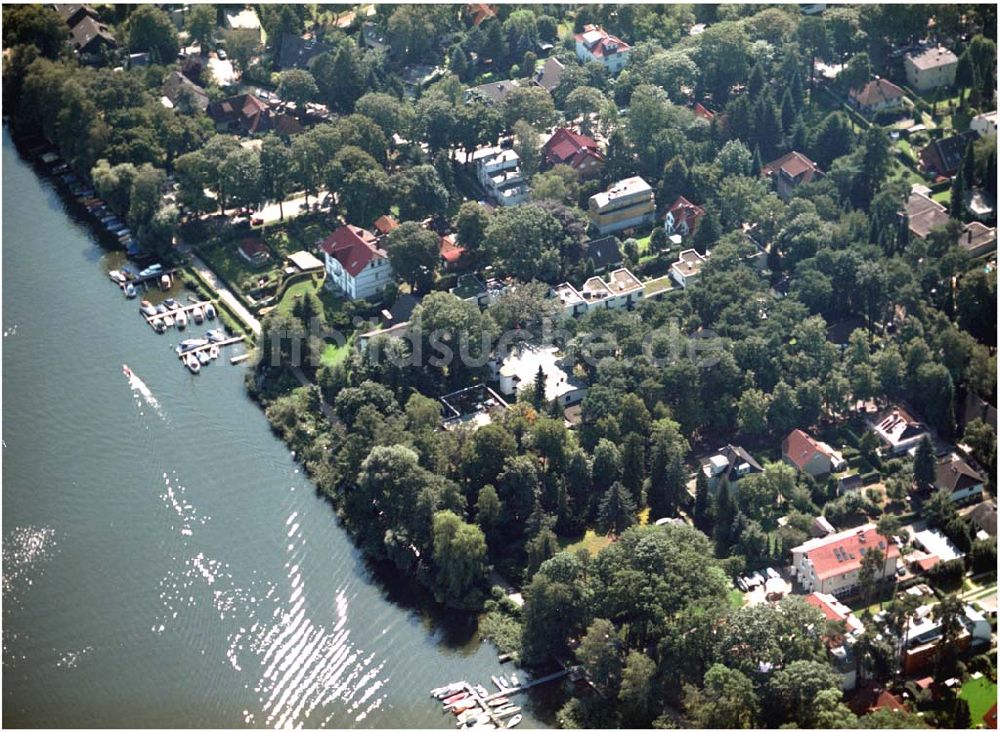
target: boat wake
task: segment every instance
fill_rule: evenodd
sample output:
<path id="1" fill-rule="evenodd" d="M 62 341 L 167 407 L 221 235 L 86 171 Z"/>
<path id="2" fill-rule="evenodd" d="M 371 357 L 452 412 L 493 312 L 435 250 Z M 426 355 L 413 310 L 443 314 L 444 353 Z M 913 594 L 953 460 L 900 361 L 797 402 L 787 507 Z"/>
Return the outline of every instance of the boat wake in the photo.
<path id="1" fill-rule="evenodd" d="M 165 418 L 161 405 L 146 384 L 134 373 L 123 367 L 131 388 L 136 397 L 137 402 L 141 400 L 150 407 L 163 419 Z"/>

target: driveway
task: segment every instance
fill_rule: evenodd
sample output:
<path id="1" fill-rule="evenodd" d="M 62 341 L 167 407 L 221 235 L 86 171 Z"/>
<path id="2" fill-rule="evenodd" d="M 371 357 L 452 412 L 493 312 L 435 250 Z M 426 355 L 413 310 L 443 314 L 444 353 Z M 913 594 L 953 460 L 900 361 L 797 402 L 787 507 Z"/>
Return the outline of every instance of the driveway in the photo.
<path id="1" fill-rule="evenodd" d="M 224 301 L 253 332 L 258 337 L 261 332 L 261 324 L 239 300 L 217 277 L 207 264 L 196 255 L 192 255 L 192 265 L 196 270 L 211 286 L 217 293 L 220 299 Z"/>
<path id="2" fill-rule="evenodd" d="M 228 86 L 236 83 L 236 76 L 231 60 L 220 60 L 213 52 L 208 61 L 209 68 L 212 70 L 213 77 L 219 86 Z"/>
<path id="3" fill-rule="evenodd" d="M 281 208 L 283 208 L 285 220 L 296 217 L 304 211 L 303 206 L 306 202 L 305 195 L 283 201 L 280 208 L 278 203 L 270 203 L 262 207 L 255 213 L 255 217 L 262 219 L 265 225 L 281 221 Z M 310 207 L 323 200 L 327 193 L 326 191 L 320 191 L 317 196 L 309 196 Z"/>

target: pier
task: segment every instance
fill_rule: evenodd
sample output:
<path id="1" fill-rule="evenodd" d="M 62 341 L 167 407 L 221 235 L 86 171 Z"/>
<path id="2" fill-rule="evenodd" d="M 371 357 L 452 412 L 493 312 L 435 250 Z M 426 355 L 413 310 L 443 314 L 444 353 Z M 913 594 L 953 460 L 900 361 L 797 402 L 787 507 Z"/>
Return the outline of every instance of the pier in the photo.
<path id="1" fill-rule="evenodd" d="M 135 276 L 123 283 L 118 283 L 121 290 L 124 292 L 127 284 L 131 284 L 136 287 L 146 284 L 150 281 L 155 281 L 158 283 L 163 275 L 168 275 L 173 281 L 174 274 L 178 271 L 176 268 L 161 271 L 141 277 Z"/>
<path id="2" fill-rule="evenodd" d="M 458 728 L 483 729 L 483 724 L 469 723 L 468 719 L 470 715 L 475 719 L 485 715 L 490 719 L 487 729 L 491 725 L 497 729 L 505 729 L 509 719 L 520 713 L 520 709 L 511 703 L 503 706 L 490 706 L 490 703 L 502 698 L 507 698 L 532 688 L 565 677 L 570 673 L 566 668 L 557 672 L 522 683 L 515 687 L 509 687 L 483 697 L 479 696 L 474 686 L 467 681 L 463 681 L 450 685 L 456 687 L 453 693 L 467 692 L 468 696 L 444 707 L 444 711 L 451 711 L 456 707 L 461 707 L 466 715 L 465 721 L 460 719 L 457 724 Z"/>
<path id="3" fill-rule="evenodd" d="M 239 336 L 235 337 L 232 337 L 225 340 L 206 344 L 202 346 L 198 346 L 184 351 L 177 355 L 183 363 L 186 356 L 190 354 L 197 355 L 200 351 L 209 351 L 213 345 L 220 349 L 225 346 L 233 345 L 244 341 L 245 336 Z"/>
<path id="4" fill-rule="evenodd" d="M 212 303 L 214 308 L 214 301 L 208 300 L 206 301 L 201 301 L 171 309 L 164 313 L 158 313 L 154 315 L 148 315 L 140 310 L 140 314 L 155 331 L 155 322 L 160 321 L 165 317 L 169 315 L 176 320 L 176 316 L 182 312 L 188 315 L 195 309 L 201 308 L 204 313 L 204 306 Z M 189 325 L 197 325 L 192 323 L 189 318 Z"/>

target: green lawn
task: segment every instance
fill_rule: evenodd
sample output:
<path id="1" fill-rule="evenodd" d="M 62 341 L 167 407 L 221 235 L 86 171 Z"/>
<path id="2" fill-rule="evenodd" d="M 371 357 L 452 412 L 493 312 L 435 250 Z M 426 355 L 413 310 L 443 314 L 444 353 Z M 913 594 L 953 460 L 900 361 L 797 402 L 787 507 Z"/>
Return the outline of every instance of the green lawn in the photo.
<path id="1" fill-rule="evenodd" d="M 612 542 L 609 536 L 599 535 L 592 529 L 588 529 L 585 533 L 584 537 L 576 541 L 571 541 L 560 537 L 559 542 L 561 549 L 568 550 L 574 552 L 581 548 L 586 548 L 590 553 L 592 557 L 597 555 L 600 551 Z"/>
<path id="2" fill-rule="evenodd" d="M 968 704 L 973 725 L 977 725 L 982 723 L 983 716 L 997 700 L 997 684 L 984 677 L 977 679 L 970 679 L 963 685 L 959 694 Z"/>
<path id="3" fill-rule="evenodd" d="M 277 308 L 280 312 L 286 313 L 290 313 L 296 301 L 302 297 L 305 293 L 309 292 L 318 297 L 320 286 L 312 278 L 296 283 L 288 288 L 285 292 L 282 300 L 278 303 Z"/>
<path id="4" fill-rule="evenodd" d="M 324 350 L 321 359 L 321 365 L 333 366 L 345 360 L 351 351 L 353 340 L 353 335 L 346 343 L 340 346 L 333 343 L 328 344 Z"/>
<path id="5" fill-rule="evenodd" d="M 200 252 L 202 256 L 216 272 L 226 279 L 234 287 L 244 289 L 258 278 L 276 272 L 275 265 L 280 263 L 273 260 L 268 264 L 262 267 L 255 267 L 242 258 L 237 250 L 240 240 L 232 240 L 212 246 L 201 248 Z"/>
<path id="6" fill-rule="evenodd" d="M 650 234 L 636 240 L 637 242 L 640 254 L 646 254 L 649 248 L 649 242 L 652 234 Z"/>
<path id="7" fill-rule="evenodd" d="M 939 192 L 932 194 L 932 199 L 946 206 L 950 204 L 951 191 L 950 188 Z"/>
<path id="8" fill-rule="evenodd" d="M 732 607 L 737 610 L 742 607 L 744 600 L 744 596 L 742 592 L 737 589 L 732 589 L 729 593 L 729 600 Z"/>

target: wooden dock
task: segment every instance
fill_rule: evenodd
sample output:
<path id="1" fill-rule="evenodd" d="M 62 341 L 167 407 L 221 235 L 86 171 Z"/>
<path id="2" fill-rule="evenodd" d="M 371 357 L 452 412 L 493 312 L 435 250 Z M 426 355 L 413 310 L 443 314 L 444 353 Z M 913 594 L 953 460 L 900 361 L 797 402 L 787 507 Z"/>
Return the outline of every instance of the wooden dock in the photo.
<path id="1" fill-rule="evenodd" d="M 223 347 L 236 344 L 244 341 L 245 336 L 238 336 L 236 337 L 232 337 L 225 340 L 211 343 L 186 350 L 179 354 L 178 357 L 183 361 L 186 356 L 190 354 L 197 355 L 200 351 L 209 351 L 213 345 L 220 349 Z"/>
<path id="2" fill-rule="evenodd" d="M 127 280 L 127 283 L 118 283 L 121 290 L 124 292 L 127 284 L 131 284 L 136 287 L 147 283 L 154 280 L 158 283 L 163 275 L 169 275 L 173 281 L 174 275 L 178 270 L 174 268 L 172 268 L 174 269 L 165 270 L 152 274 L 141 277 L 137 276 Z"/>
<path id="3" fill-rule="evenodd" d="M 204 312 L 204 305 L 211 304 L 216 307 L 213 300 L 206 300 L 187 305 L 181 305 L 181 307 L 170 309 L 165 313 L 158 313 L 154 315 L 149 315 L 140 311 L 140 313 L 149 325 L 155 330 L 154 322 L 161 320 L 168 315 L 176 319 L 177 314 L 182 312 L 188 315 L 196 308 L 201 308 Z M 193 323 L 189 317 L 188 325 L 198 325 Z"/>
<path id="4" fill-rule="evenodd" d="M 461 681 L 463 690 L 469 693 L 470 697 L 464 700 L 460 700 L 457 704 L 462 704 L 468 701 L 472 702 L 470 709 L 474 708 L 477 716 L 486 714 L 497 729 L 506 729 L 506 718 L 512 718 L 520 710 L 501 712 L 502 707 L 490 707 L 488 703 L 502 697 L 509 697 L 542 684 L 565 677 L 569 674 L 569 670 L 565 669 L 489 695 L 484 698 L 479 696 L 471 683 Z M 459 728 L 467 727 L 466 724 L 458 723 Z M 452 711 L 446 706 L 444 711 Z"/>

